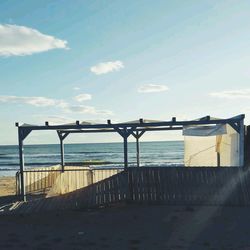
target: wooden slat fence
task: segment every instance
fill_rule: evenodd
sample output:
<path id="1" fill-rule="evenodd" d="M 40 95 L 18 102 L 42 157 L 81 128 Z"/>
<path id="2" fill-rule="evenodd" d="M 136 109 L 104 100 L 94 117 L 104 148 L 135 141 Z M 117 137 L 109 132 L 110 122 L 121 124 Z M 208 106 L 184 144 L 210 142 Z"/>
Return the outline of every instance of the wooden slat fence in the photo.
<path id="1" fill-rule="evenodd" d="M 127 199 L 128 190 L 127 173 L 121 172 L 112 176 L 100 181 L 83 188 L 61 195 L 47 198 L 43 198 L 31 200 L 27 202 L 17 202 L 7 211 L 4 213 L 14 213 L 18 214 L 39 212 L 43 211 L 58 210 L 88 208 L 96 207 L 109 204 L 126 201 Z"/>
<path id="2" fill-rule="evenodd" d="M 247 168 L 225 167 L 221 168 L 207 167 L 197 167 L 193 168 L 171 167 L 167 168 L 159 167 L 147 167 L 143 168 L 128 168 L 129 194 L 130 200 L 136 202 L 159 203 L 177 205 L 221 205 L 225 204 L 230 205 L 250 205 L 250 170 Z"/>
<path id="3" fill-rule="evenodd" d="M 33 200 L 25 203 L 20 203 L 14 211 L 20 212 L 64 209 L 88 208 L 93 207 L 126 201 L 126 202 L 145 203 L 152 203 L 172 205 L 241 205 L 250 205 L 250 170 L 247 168 L 239 168 L 225 167 L 221 168 L 207 167 L 184 168 L 180 167 L 150 167 L 140 168 L 130 167 L 127 171 L 123 171 L 79 189 L 65 194 L 44 199 Z"/>
<path id="4" fill-rule="evenodd" d="M 117 174 L 105 179 L 95 183 L 81 190 L 78 190 L 76 194 L 77 199 L 80 207 L 93 207 L 103 205 L 105 205 L 127 200 L 128 190 L 127 174 L 124 172 L 120 172 L 122 173 L 117 173 Z"/>

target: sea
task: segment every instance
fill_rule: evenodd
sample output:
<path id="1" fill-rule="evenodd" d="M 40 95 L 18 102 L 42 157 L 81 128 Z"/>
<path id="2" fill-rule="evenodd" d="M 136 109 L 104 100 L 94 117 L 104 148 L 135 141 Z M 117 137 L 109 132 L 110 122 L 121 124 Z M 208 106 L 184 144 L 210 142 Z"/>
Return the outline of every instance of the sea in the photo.
<path id="1" fill-rule="evenodd" d="M 64 150 L 65 152 L 65 163 L 76 165 L 88 162 L 104 167 L 123 167 L 123 143 L 85 143 L 83 144 L 65 144 Z M 162 141 L 160 142 L 140 142 L 140 165 L 143 166 L 170 166 L 169 167 L 183 164 L 184 152 L 184 141 Z M 60 164 L 60 145 L 56 144 L 50 144 L 44 145 L 24 145 L 24 154 L 25 168 L 33 168 L 42 167 Z M 18 145 L 9 145 L 3 146 L 0 146 L 0 176 L 13 176 L 19 168 L 19 162 Z M 136 166 L 136 142 L 128 142 L 128 156 L 129 166 Z"/>

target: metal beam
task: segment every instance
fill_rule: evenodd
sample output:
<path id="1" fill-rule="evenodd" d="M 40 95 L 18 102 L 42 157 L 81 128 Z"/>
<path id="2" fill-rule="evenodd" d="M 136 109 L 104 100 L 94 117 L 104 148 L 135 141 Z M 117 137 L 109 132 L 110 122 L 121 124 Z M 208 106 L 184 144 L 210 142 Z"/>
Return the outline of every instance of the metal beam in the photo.
<path id="1" fill-rule="evenodd" d="M 239 147 L 240 155 L 240 165 L 242 168 L 245 164 L 244 159 L 245 161 L 244 157 L 245 145 L 245 133 L 244 124 L 244 120 L 240 121 L 239 124 L 240 129 L 239 136 L 240 140 L 239 144 L 240 143 Z"/>
<path id="2" fill-rule="evenodd" d="M 128 167 L 128 147 L 127 138 L 129 137 L 125 136 L 123 137 L 124 149 L 124 169 L 126 170 Z"/>
<path id="3" fill-rule="evenodd" d="M 20 128 L 18 128 L 18 134 L 19 150 L 19 156 L 20 172 L 20 185 L 21 197 L 23 201 L 26 201 L 25 182 L 24 173 L 24 160 L 23 149 L 24 151 L 23 144 L 23 138 L 22 129 Z"/>
<path id="4" fill-rule="evenodd" d="M 137 167 L 140 167 L 140 147 L 139 140 L 140 136 L 139 138 L 139 133 L 137 130 L 136 135 L 136 151 L 137 163 Z"/>
<path id="5" fill-rule="evenodd" d="M 19 134 L 21 139 L 23 140 L 31 133 L 32 129 L 24 127 L 20 127 L 18 128 Z"/>
<path id="6" fill-rule="evenodd" d="M 64 132 L 71 133 L 108 133 L 113 132 L 111 133 L 118 132 L 114 129 L 88 129 L 72 130 L 67 130 L 63 129 L 65 130 L 58 130 L 62 133 L 66 133 Z"/>
<path id="7" fill-rule="evenodd" d="M 58 136 L 60 141 L 60 148 L 61 156 L 60 154 L 61 158 L 61 171 L 64 172 L 65 163 L 64 158 L 64 142 L 63 144 L 64 139 L 70 134 L 67 132 L 63 133 L 59 131 L 57 131 Z"/>
<path id="8" fill-rule="evenodd" d="M 64 160 L 64 146 L 63 141 L 64 140 L 60 139 L 60 144 L 61 158 L 61 171 L 64 172 L 65 163 Z"/>
<path id="9" fill-rule="evenodd" d="M 182 126 L 189 125 L 220 124 L 227 124 L 233 122 L 238 122 L 244 119 L 244 115 L 241 115 L 227 119 L 211 119 L 186 121 L 164 121 L 160 122 L 136 123 L 120 123 L 112 124 L 114 123 L 106 124 L 82 124 L 58 125 L 40 126 L 24 125 L 26 126 L 22 128 L 24 128 L 32 130 L 56 130 L 77 129 L 75 130 L 84 129 L 115 129 L 115 127 L 124 128 L 144 128 L 151 127 Z"/>
<path id="10" fill-rule="evenodd" d="M 117 132 L 118 133 L 123 137 L 124 153 L 124 169 L 126 170 L 128 167 L 128 141 L 127 141 L 129 136 L 133 133 L 133 131 L 134 127 L 133 129 L 132 127 L 128 129 L 127 128 L 123 128 L 115 127 L 115 128 Z"/>
<path id="11" fill-rule="evenodd" d="M 69 134 L 69 132 L 66 132 L 62 133 L 62 139 L 64 140 Z"/>
<path id="12" fill-rule="evenodd" d="M 140 149 L 139 138 L 146 132 L 145 130 L 141 131 L 136 130 L 135 133 L 133 130 L 131 134 L 136 138 L 136 153 L 137 163 L 137 167 L 141 166 L 140 165 Z"/>
<path id="13" fill-rule="evenodd" d="M 133 130 L 131 133 L 134 137 L 139 139 L 146 131 L 150 131 L 151 130 L 147 130 L 143 129 L 145 130 L 140 131 L 142 130 L 135 130 L 135 133 Z"/>
<path id="14" fill-rule="evenodd" d="M 238 133 L 240 133 L 240 123 L 236 122 L 238 123 L 234 123 L 232 122 L 228 124 Z"/>
<path id="15" fill-rule="evenodd" d="M 61 132 L 61 133 L 65 133 L 66 132 L 70 134 L 71 133 L 113 133 L 118 131 L 115 129 L 110 130 L 106 129 L 99 129 L 101 130 L 96 129 L 92 130 L 88 129 L 89 130 L 80 129 L 82 130 L 57 130 Z M 156 127 L 148 128 L 150 127 L 144 128 L 137 128 L 133 129 L 133 132 L 138 131 L 138 132 L 155 131 L 173 130 L 181 130 L 184 128 L 181 126 L 177 126 L 179 127 Z"/>

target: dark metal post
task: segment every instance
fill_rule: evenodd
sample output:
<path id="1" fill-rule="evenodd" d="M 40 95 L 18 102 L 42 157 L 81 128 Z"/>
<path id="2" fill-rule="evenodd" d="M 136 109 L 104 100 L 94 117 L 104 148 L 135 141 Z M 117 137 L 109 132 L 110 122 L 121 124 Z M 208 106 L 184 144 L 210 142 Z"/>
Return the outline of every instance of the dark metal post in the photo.
<path id="1" fill-rule="evenodd" d="M 128 148 L 127 143 L 128 145 L 127 140 L 128 136 L 126 135 L 123 136 L 124 142 L 124 169 L 126 170 L 128 166 Z"/>
<path id="2" fill-rule="evenodd" d="M 20 184 L 21 196 L 23 201 L 26 201 L 25 183 L 24 176 L 24 164 L 23 147 L 23 139 L 21 134 L 21 130 L 22 129 L 18 128 L 18 132 L 19 148 L 19 155 L 20 169 L 20 173 L 21 177 Z"/>
<path id="3" fill-rule="evenodd" d="M 217 167 L 220 167 L 221 166 L 220 159 L 220 152 L 217 152 Z"/>
<path id="4" fill-rule="evenodd" d="M 221 165 L 221 159 L 220 154 L 221 148 L 220 150 L 221 146 L 222 137 L 221 135 L 217 135 L 216 138 L 216 148 L 217 162 L 217 167 L 220 167 Z"/>
<path id="5" fill-rule="evenodd" d="M 59 131 L 57 131 L 58 136 L 60 141 L 60 145 L 61 157 L 61 170 L 63 173 L 65 168 L 64 155 L 64 142 L 63 144 L 64 139 L 68 136 L 69 133 L 68 132 L 64 133 L 62 133 Z M 78 120 L 77 123 L 79 123 Z"/>
<path id="6" fill-rule="evenodd" d="M 141 166 L 140 165 L 140 152 L 139 137 L 139 133 L 140 132 L 136 131 L 136 152 L 137 156 L 136 154 L 137 158 L 137 167 Z"/>
<path id="7" fill-rule="evenodd" d="M 244 119 L 242 119 L 239 123 L 240 130 L 239 134 L 239 138 L 240 142 L 238 143 L 240 143 L 239 147 L 240 155 L 240 165 L 242 168 L 245 164 L 244 159 L 244 147 L 245 141 L 244 143 L 245 137 L 244 123 Z"/>
<path id="8" fill-rule="evenodd" d="M 64 168 L 65 164 L 64 159 L 64 147 L 63 138 L 59 137 L 60 139 L 60 143 L 61 157 L 61 168 L 62 172 L 64 172 Z"/>

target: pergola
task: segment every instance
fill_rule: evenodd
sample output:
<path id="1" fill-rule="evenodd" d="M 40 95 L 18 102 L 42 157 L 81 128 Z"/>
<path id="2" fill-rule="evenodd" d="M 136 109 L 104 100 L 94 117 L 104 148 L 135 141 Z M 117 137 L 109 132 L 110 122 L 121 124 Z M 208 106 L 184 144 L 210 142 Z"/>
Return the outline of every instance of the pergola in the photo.
<path id="1" fill-rule="evenodd" d="M 60 141 L 61 157 L 61 170 L 63 173 L 65 164 L 64 159 L 64 140 L 69 134 L 76 133 L 118 133 L 123 138 L 124 156 L 124 169 L 126 170 L 128 166 L 128 138 L 131 134 L 136 140 L 137 166 L 140 167 L 140 156 L 139 139 L 145 132 L 152 131 L 178 130 L 182 130 L 184 126 L 199 125 L 208 125 L 229 124 L 240 136 L 240 165 L 244 166 L 244 121 L 245 115 L 242 114 L 237 116 L 226 119 L 215 119 L 208 116 L 195 120 L 189 120 L 179 121 L 174 117 L 169 121 L 160 121 L 139 119 L 139 120 L 122 123 L 112 123 L 110 119 L 104 124 L 96 124 L 88 122 L 84 122 L 76 121 L 75 123 L 59 125 L 50 125 L 49 122 L 45 122 L 45 125 L 32 125 L 26 124 L 20 125 L 16 123 L 18 129 L 19 155 L 21 179 L 20 185 L 21 195 L 25 198 L 24 168 L 24 141 L 32 131 L 36 131 L 53 130 L 57 132 Z"/>

